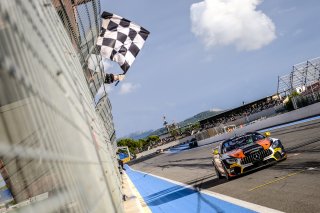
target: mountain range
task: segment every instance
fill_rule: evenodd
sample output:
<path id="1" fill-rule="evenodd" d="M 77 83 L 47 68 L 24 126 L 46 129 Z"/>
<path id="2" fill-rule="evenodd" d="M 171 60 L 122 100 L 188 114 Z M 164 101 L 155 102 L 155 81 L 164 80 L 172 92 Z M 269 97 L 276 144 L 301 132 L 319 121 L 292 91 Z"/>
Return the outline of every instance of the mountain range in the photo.
<path id="1" fill-rule="evenodd" d="M 185 126 L 189 124 L 192 124 L 210 117 L 214 116 L 223 112 L 223 110 L 215 109 L 211 110 L 209 110 L 201 112 L 197 114 L 178 123 L 178 126 L 181 127 Z M 131 138 L 135 140 L 137 140 L 145 138 L 151 135 L 160 135 L 166 132 L 167 130 L 163 127 L 156 130 L 152 130 L 136 132 L 123 137 L 124 138 Z"/>
<path id="2" fill-rule="evenodd" d="M 132 133 L 121 138 L 131 138 L 135 140 L 137 140 L 145 138 L 152 134 L 155 131 L 153 130 L 149 130 L 145 131 L 141 131 Z"/>

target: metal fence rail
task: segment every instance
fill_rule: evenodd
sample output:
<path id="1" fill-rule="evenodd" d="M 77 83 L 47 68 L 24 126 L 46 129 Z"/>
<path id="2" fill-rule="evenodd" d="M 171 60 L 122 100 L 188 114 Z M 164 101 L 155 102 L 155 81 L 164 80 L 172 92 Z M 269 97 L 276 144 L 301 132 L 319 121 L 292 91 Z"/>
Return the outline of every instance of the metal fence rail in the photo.
<path id="1" fill-rule="evenodd" d="M 285 96 L 290 95 L 293 91 L 297 90 L 297 91 L 306 89 L 306 87 L 310 86 L 320 81 L 320 56 L 319 58 L 315 58 L 302 63 L 297 64 L 293 66 L 292 71 L 291 73 L 280 77 L 279 75 L 278 80 L 278 84 L 277 93 L 283 96 Z"/>
<path id="2" fill-rule="evenodd" d="M 91 52 L 89 44 L 91 39 L 91 50 L 94 45 L 94 37 L 99 29 L 82 34 L 87 28 L 92 29 L 99 24 L 98 16 L 100 9 L 99 1 L 82 1 L 79 7 L 67 8 L 68 1 L 28 0 L 2 0 L 0 4 L 0 144 L 1 174 L 3 178 L 0 187 L 0 193 L 10 190 L 13 200 L 9 198 L 3 202 L 8 204 L 1 210 L 6 211 L 11 210 L 19 212 L 122 212 L 122 198 L 119 175 L 115 161 L 114 151 L 110 142 L 110 134 L 105 127 L 104 121 L 97 114 L 94 107 L 93 94 L 89 89 L 88 85 L 90 77 L 83 74 L 88 72 L 87 63 Z M 78 17 L 69 20 L 69 29 L 62 20 L 68 20 L 68 13 L 62 14 L 56 9 L 61 2 L 60 8 L 77 10 Z M 82 13 L 82 9 L 91 19 L 86 22 L 82 21 L 83 26 L 79 28 Z M 69 1 L 74 3 L 78 1 Z"/>

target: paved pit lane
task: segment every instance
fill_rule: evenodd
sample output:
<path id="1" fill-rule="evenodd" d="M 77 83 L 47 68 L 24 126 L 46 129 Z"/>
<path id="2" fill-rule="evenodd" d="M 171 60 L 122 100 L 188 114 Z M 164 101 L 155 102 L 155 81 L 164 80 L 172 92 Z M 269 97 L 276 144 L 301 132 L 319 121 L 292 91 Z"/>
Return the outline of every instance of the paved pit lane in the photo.
<path id="1" fill-rule="evenodd" d="M 249 202 L 286 212 L 319 212 L 320 204 L 320 119 L 276 129 L 271 131 L 271 136 L 280 139 L 288 152 L 288 159 L 273 165 L 245 175 L 230 181 L 222 180 L 217 179 L 211 163 L 212 150 L 215 146 L 215 144 L 208 145 L 175 153 L 164 153 L 142 162 L 132 165 L 132 168 L 197 187 L 199 190 L 204 189 L 229 196 Z"/>

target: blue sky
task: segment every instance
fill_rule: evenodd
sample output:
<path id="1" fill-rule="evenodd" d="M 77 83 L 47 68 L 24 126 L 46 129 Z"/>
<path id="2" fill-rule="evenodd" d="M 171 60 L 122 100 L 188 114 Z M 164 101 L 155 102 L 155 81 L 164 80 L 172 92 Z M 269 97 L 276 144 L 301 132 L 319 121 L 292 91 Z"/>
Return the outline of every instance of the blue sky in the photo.
<path id="1" fill-rule="evenodd" d="M 102 0 L 101 9 L 124 17 L 142 26 L 150 31 L 150 35 L 143 48 L 127 74 L 126 79 L 117 86 L 109 86 L 109 95 L 113 108 L 113 117 L 118 138 L 133 132 L 160 128 L 162 124 L 162 116 L 166 115 L 168 122 L 181 121 L 202 111 L 213 109 L 228 109 L 241 105 L 242 101 L 249 102 L 275 93 L 277 88 L 277 76 L 289 73 L 293 65 L 319 56 L 320 36 L 320 0 L 268 0 L 264 1 L 252 0 L 208 0 L 204 1 L 182 0 L 171 1 L 167 0 L 156 1 L 144 0 Z M 118 65 L 112 62 L 107 69 L 113 73 L 122 73 Z"/>

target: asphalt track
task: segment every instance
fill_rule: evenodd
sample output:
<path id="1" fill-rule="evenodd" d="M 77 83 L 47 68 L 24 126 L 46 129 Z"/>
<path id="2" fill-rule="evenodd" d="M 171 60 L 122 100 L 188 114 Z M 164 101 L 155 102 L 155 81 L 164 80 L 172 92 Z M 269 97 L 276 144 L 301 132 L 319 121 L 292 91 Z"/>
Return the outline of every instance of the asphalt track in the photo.
<path id="1" fill-rule="evenodd" d="M 320 212 L 320 119 L 272 130 L 272 137 L 279 138 L 287 150 L 288 154 L 288 159 L 271 166 L 250 173 L 230 181 L 222 180 L 217 179 L 211 163 L 212 149 L 216 144 L 212 144 L 178 152 L 160 154 L 157 156 L 139 163 L 132 165 L 134 169 L 166 178 L 193 186 L 201 191 L 203 189 L 233 197 L 245 201 L 285 212 Z"/>

